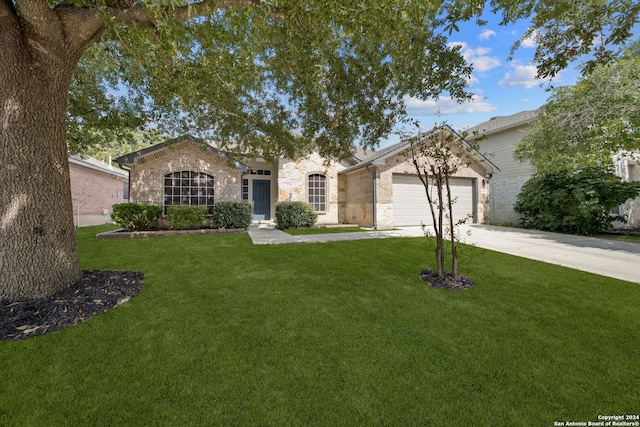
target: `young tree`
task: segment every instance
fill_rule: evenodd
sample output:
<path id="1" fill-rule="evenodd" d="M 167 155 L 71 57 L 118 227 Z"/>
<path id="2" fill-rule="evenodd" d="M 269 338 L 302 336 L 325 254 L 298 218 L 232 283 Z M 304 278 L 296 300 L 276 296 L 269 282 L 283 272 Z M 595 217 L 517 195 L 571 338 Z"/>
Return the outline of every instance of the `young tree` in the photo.
<path id="1" fill-rule="evenodd" d="M 473 148 L 447 125 L 442 125 L 425 134 L 416 136 L 412 141 L 406 154 L 411 160 L 424 187 L 435 231 L 436 245 L 435 251 L 437 270 L 438 275 L 443 278 L 447 275 L 445 238 L 448 237 L 450 243 L 451 269 L 450 274 L 454 279 L 458 279 L 458 264 L 456 239 L 458 226 L 464 223 L 466 219 L 455 221 L 453 211 L 455 199 L 452 195 L 450 182 L 452 177 L 463 168 L 471 165 Z"/>

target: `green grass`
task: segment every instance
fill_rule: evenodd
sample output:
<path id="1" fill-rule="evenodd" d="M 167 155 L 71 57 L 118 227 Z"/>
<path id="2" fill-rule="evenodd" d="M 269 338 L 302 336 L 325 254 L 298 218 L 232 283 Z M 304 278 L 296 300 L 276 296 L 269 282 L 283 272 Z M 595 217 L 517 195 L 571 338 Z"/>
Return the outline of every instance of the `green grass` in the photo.
<path id="1" fill-rule="evenodd" d="M 375 240 L 313 244 L 252 246 L 248 235 L 207 235 L 97 241 L 95 235 L 103 227 L 78 230 L 82 268 L 87 269 L 131 269 L 145 272 L 146 280 L 138 297 L 83 324 L 25 341 L 0 343 L 0 426 L 225 425 L 391 425 L 550 426 L 557 420 L 596 421 L 598 414 L 638 413 L 640 397 L 640 286 L 467 246 L 460 247 L 461 273 L 473 277 L 478 286 L 462 293 L 431 289 L 418 278 L 420 270 L 431 266 L 432 242 L 424 238 Z"/>
<path id="2" fill-rule="evenodd" d="M 291 235 L 300 235 L 323 234 L 343 233 L 348 232 L 365 232 L 371 230 L 366 230 L 359 227 L 317 227 L 312 228 L 295 228 L 283 230 L 287 233 Z"/>

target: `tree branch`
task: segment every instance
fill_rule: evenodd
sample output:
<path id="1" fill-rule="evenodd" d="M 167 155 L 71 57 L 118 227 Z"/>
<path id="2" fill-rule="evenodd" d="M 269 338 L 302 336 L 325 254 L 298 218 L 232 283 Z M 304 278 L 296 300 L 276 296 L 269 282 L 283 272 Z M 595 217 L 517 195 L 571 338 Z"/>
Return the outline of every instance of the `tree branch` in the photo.
<path id="1" fill-rule="evenodd" d="M 51 8 L 47 4 L 45 0 L 19 0 L 19 15 L 32 26 L 36 33 L 45 33 L 50 32 L 57 23 L 56 17 Z"/>
<path id="2" fill-rule="evenodd" d="M 197 17 L 206 16 L 217 10 L 232 7 L 242 7 L 246 8 L 260 4 L 259 0 L 205 0 L 203 1 L 179 7 L 173 10 L 171 14 L 174 18 L 180 21 L 185 21 Z M 113 18 L 126 25 L 146 25 L 151 23 L 155 19 L 154 15 L 144 8 L 142 4 L 138 3 L 127 9 L 107 7 L 106 12 Z M 277 12 L 267 12 L 268 15 L 276 19 L 284 19 L 284 14 Z"/>

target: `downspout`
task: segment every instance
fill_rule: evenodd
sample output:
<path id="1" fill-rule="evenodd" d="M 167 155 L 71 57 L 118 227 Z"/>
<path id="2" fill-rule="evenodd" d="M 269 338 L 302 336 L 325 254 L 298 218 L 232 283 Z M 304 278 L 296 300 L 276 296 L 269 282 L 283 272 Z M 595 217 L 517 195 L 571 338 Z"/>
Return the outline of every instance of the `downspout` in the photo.
<path id="1" fill-rule="evenodd" d="M 373 229 L 377 231 L 377 178 L 375 169 L 373 171 L 368 168 L 371 166 L 370 164 L 365 167 L 367 171 L 372 174 L 372 200 L 373 204 L 372 211 Z"/>

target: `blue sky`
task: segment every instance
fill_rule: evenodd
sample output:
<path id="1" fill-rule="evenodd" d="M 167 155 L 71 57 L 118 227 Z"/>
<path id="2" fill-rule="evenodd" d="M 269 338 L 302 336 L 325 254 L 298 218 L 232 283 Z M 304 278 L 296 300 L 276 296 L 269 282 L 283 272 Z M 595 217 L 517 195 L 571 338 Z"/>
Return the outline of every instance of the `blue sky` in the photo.
<path id="1" fill-rule="evenodd" d="M 460 104 L 443 95 L 438 101 L 423 102 L 416 99 L 407 99 L 408 112 L 410 116 L 420 121 L 422 130 L 428 130 L 436 123 L 446 122 L 455 129 L 460 131 L 488 120 L 496 116 L 507 116 L 526 110 L 536 109 L 545 103 L 549 93 L 545 90 L 550 82 L 535 80 L 536 68 L 531 63 L 535 50 L 535 44 L 530 40 L 525 40 L 520 48 L 515 52 L 513 60 L 508 61 L 511 46 L 528 30 L 528 23 L 524 21 L 515 25 L 505 26 L 498 26 L 498 18 L 490 16 L 488 26 L 480 27 L 471 22 L 460 25 L 460 31 L 450 36 L 451 43 L 459 44 L 466 60 L 473 64 L 474 70 L 468 87 L 476 95 L 473 102 Z M 581 62 L 579 60 L 557 75 L 552 82 L 554 86 L 574 84 L 580 75 L 579 68 Z M 397 142 L 398 137 L 393 137 L 381 143 L 381 147 Z"/>

